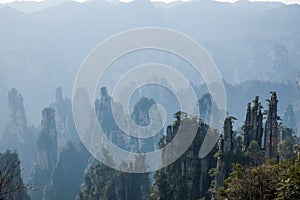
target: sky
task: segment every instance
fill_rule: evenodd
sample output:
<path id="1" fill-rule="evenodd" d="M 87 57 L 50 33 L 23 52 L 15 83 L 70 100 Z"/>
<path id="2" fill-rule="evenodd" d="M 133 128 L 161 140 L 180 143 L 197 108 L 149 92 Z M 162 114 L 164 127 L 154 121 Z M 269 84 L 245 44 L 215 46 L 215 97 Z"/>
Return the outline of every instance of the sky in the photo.
<path id="1" fill-rule="evenodd" d="M 249 0 L 252 1 L 271 1 L 282 2 L 286 4 L 291 4 L 295 3 L 300 4 L 300 0 Z M 179 1 L 177 0 L 152 0 L 150 1 L 157 2 L 164 2 L 168 3 L 176 1 Z M 8 3 L 16 0 L 0 0 L 0 3 Z M 218 0 L 216 1 L 229 2 L 235 2 L 238 0 Z M 124 2 L 129 2 L 133 0 L 120 0 Z M 86 0 L 75 0 L 79 2 L 83 2 Z M 28 0 L 31 1 L 43 1 L 41 0 Z M 27 0 L 18 0 L 21 1 L 29 1 Z M 188 0 L 180 0 L 183 1 L 190 1 Z"/>

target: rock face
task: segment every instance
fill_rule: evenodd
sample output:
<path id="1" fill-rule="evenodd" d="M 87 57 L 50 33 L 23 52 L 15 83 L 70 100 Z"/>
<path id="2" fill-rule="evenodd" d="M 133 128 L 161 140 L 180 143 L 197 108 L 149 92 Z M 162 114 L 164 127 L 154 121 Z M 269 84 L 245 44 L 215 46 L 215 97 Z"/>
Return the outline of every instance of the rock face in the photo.
<path id="1" fill-rule="evenodd" d="M 116 126 L 113 119 L 111 104 L 112 103 L 112 99 L 108 94 L 107 89 L 104 87 L 102 87 L 100 93 L 100 99 L 96 100 L 95 104 L 95 108 L 99 122 L 101 122 L 101 127 L 102 125 L 103 129 L 107 131 L 107 132 L 115 130 Z"/>
<path id="2" fill-rule="evenodd" d="M 197 133 L 195 138 L 193 142 L 184 154 L 180 158 L 170 165 L 158 171 L 156 177 L 156 183 L 158 187 L 159 196 L 163 199 L 167 199 L 182 200 L 187 199 L 194 200 L 209 196 L 207 192 L 210 186 L 211 178 L 208 174 L 209 169 L 216 164 L 215 160 L 213 157 L 215 150 L 211 152 L 204 158 L 200 159 L 198 155 L 205 136 L 209 128 L 207 124 L 200 120 L 192 119 L 188 118 L 186 113 L 182 112 L 178 112 L 173 115 L 176 119 L 175 122 L 167 127 L 167 133 L 165 139 L 162 146 L 167 145 L 175 137 L 177 133 L 179 128 L 188 134 L 189 128 L 188 127 L 193 126 L 197 126 Z M 184 124 L 188 124 L 188 126 L 179 126 L 185 120 Z"/>
<path id="3" fill-rule="evenodd" d="M 105 193 L 104 189 L 107 181 L 111 181 L 112 177 L 108 177 L 113 173 L 113 170 L 110 168 L 102 164 L 97 162 L 93 159 L 90 159 L 89 164 L 87 168 L 87 171 L 85 172 L 84 181 L 82 185 L 77 197 L 78 200 L 95 199 L 99 199 L 104 198 Z"/>
<path id="4" fill-rule="evenodd" d="M 216 191 L 220 190 L 218 189 L 224 186 L 225 173 L 225 169 L 224 156 L 224 139 L 222 135 L 221 134 L 218 144 L 218 148 L 219 150 L 218 155 L 219 153 L 217 160 L 216 173 L 214 187 L 214 192 L 212 195 L 213 198 L 211 199 L 219 199 L 218 194 L 218 192 Z"/>
<path id="5" fill-rule="evenodd" d="M 9 122 L 6 126 L 2 137 L 1 146 L 1 151 L 8 149 L 14 149 L 18 151 L 21 161 L 22 159 L 21 167 L 24 168 L 23 173 L 25 180 L 27 180 L 30 173 L 30 170 L 33 164 L 34 160 L 34 156 L 36 153 L 36 149 L 35 145 L 31 145 L 36 141 L 36 133 L 33 127 L 28 127 L 26 118 L 25 111 L 23 104 L 23 98 L 21 94 L 14 88 L 9 91 L 8 95 L 9 115 Z"/>
<path id="6" fill-rule="evenodd" d="M 299 71 L 291 65 L 289 63 L 289 53 L 286 46 L 281 44 L 277 44 L 273 46 L 272 55 L 272 61 L 270 70 L 267 73 L 271 80 L 275 81 L 280 82 L 283 80 L 295 80 L 297 75 L 298 73 L 299 75 Z"/>
<path id="7" fill-rule="evenodd" d="M 227 117 L 224 122 L 224 134 L 219 136 L 221 137 L 220 138 L 218 144 L 218 153 L 216 171 L 214 186 L 214 191 L 212 194 L 213 199 L 219 199 L 217 191 L 222 187 L 224 186 L 224 180 L 226 175 L 226 169 L 228 172 L 228 168 L 230 168 L 230 160 L 233 154 L 235 154 L 233 150 L 235 148 L 233 132 L 232 128 L 233 128 L 232 124 L 233 124 L 234 117 Z"/>
<path id="8" fill-rule="evenodd" d="M 233 124 L 232 119 L 233 121 L 232 117 L 227 117 L 224 122 L 224 145 L 223 152 L 227 154 L 232 153 L 233 149 L 233 127 L 232 122 Z"/>
<path id="9" fill-rule="evenodd" d="M 283 119 L 283 124 L 289 128 L 293 129 L 297 136 L 297 128 L 295 114 L 294 109 L 292 105 L 288 105 L 284 112 Z"/>
<path id="10" fill-rule="evenodd" d="M 156 104 L 156 103 L 153 99 L 145 98 L 147 97 L 142 97 L 137 102 L 134 107 L 134 111 L 131 115 L 132 120 L 138 125 L 143 126 L 148 126 L 151 120 L 153 122 L 157 120 L 161 122 L 162 120 L 157 115 L 158 119 L 150 119 L 149 112 L 150 108 Z M 159 149 L 158 144 L 158 143 L 160 139 L 163 135 L 163 131 L 162 130 L 158 133 L 156 133 L 156 135 L 152 137 L 146 138 L 138 138 L 136 142 L 138 144 L 138 148 L 137 148 L 139 152 L 151 152 Z M 136 138 L 132 137 L 131 138 L 131 142 L 132 140 L 136 140 Z"/>
<path id="11" fill-rule="evenodd" d="M 78 195 L 78 199 L 82 200 L 91 199 L 103 199 L 126 200 L 136 199 L 137 200 L 147 200 L 149 195 L 150 186 L 149 181 L 149 174 L 147 173 L 136 174 L 132 173 L 125 173 L 117 171 L 95 161 L 91 160 L 86 170 L 82 186 Z M 125 149 L 128 151 L 137 151 L 144 148 L 143 143 L 136 138 L 130 137 L 121 131 L 114 120 L 112 112 L 111 104 L 115 104 L 121 111 L 123 106 L 116 104 L 108 94 L 106 88 L 102 86 L 100 93 L 100 99 L 95 100 L 95 109 L 99 123 L 105 133 L 112 142 L 120 147 Z M 138 124 L 143 124 L 146 120 L 148 116 L 147 112 L 136 105 L 136 111 L 130 116 Z M 144 103 L 146 103 L 149 109 L 148 101 L 141 101 L 140 104 L 144 109 Z M 105 159 L 112 160 L 108 153 Z"/>
<path id="12" fill-rule="evenodd" d="M 225 119 L 221 119 L 222 113 L 219 109 L 217 105 L 213 100 L 210 94 L 208 93 L 207 93 L 203 95 L 200 100 L 198 100 L 199 111 L 200 115 L 200 119 L 204 121 L 205 123 L 209 124 L 214 127 L 218 127 L 218 126 L 217 122 L 222 120 L 223 121 Z M 213 122 L 212 119 L 212 115 L 213 117 Z"/>
<path id="13" fill-rule="evenodd" d="M 261 148 L 262 143 L 263 129 L 263 116 L 261 111 L 262 107 L 260 102 L 259 104 L 259 98 L 257 95 L 254 101 L 253 100 L 254 104 L 252 108 L 251 107 L 251 103 L 248 103 L 247 107 L 247 111 L 245 123 L 243 129 L 244 127 L 244 144 L 246 150 L 252 140 L 256 140 Z"/>
<path id="14" fill-rule="evenodd" d="M 129 151 L 140 152 L 148 152 L 153 151 L 158 149 L 158 143 L 164 132 L 157 133 L 155 136 L 147 138 L 139 138 L 130 136 L 122 131 L 115 122 L 114 117 L 112 111 L 112 104 L 117 107 L 117 112 L 124 112 L 121 104 L 114 101 L 108 93 L 106 88 L 102 86 L 100 93 L 100 98 L 95 100 L 95 110 L 97 115 L 98 121 L 108 138 L 115 144 L 124 149 Z M 147 98 L 143 97 L 138 100 L 135 105 L 133 111 L 130 115 L 125 115 L 125 120 L 124 118 L 123 124 L 129 124 L 126 120 L 130 119 L 136 124 L 140 126 L 146 126 L 150 123 L 149 113 L 149 109 L 155 104 L 154 100 Z"/>
<path id="15" fill-rule="evenodd" d="M 59 151 L 66 146 L 68 142 L 72 142 L 75 145 L 79 143 L 79 140 L 75 126 L 73 118 L 71 101 L 70 100 L 63 97 L 62 90 L 59 86 L 55 92 L 55 102 L 49 106 L 55 110 L 55 116 L 57 135 L 57 143 L 58 149 Z"/>
<path id="16" fill-rule="evenodd" d="M 126 173 L 118 171 L 108 167 L 103 164 L 96 161 L 92 158 L 89 162 L 89 164 L 85 172 L 84 181 L 78 194 L 77 198 L 78 200 L 95 199 L 104 199 L 125 200 L 129 200 L 133 199 L 140 200 L 147 200 L 149 196 L 150 189 L 149 174 L 145 173 L 140 174 L 132 173 Z"/>
<path id="17" fill-rule="evenodd" d="M 27 122 L 25 114 L 25 110 L 23 104 L 23 98 L 21 94 L 14 88 L 9 91 L 8 95 L 9 115 L 9 123 L 7 127 L 6 126 L 6 131 L 9 135 L 10 136 L 3 138 L 5 139 L 4 141 L 8 143 L 10 142 L 8 141 L 15 141 L 18 143 L 25 143 L 25 140 L 27 128 Z"/>
<path id="18" fill-rule="evenodd" d="M 130 139 L 128 138 L 126 134 L 122 134 L 122 132 L 118 127 L 113 117 L 113 115 L 111 106 L 112 102 L 114 104 L 113 100 L 109 95 L 106 88 L 102 86 L 100 93 L 100 99 L 96 99 L 95 104 L 95 111 L 97 115 L 98 120 L 97 124 L 98 122 L 107 136 L 113 143 L 125 149 L 128 149 L 128 144 L 127 146 L 126 141 Z M 122 108 L 120 105 L 120 110 L 122 110 Z"/>
<path id="19" fill-rule="evenodd" d="M 210 94 L 206 93 L 208 94 L 204 94 L 199 101 L 198 105 L 199 103 L 200 117 L 201 119 L 206 122 L 210 122 L 211 112 L 212 112 L 211 110 L 212 102 Z"/>
<path id="20" fill-rule="evenodd" d="M 278 102 L 276 92 L 272 92 L 271 99 L 267 102 L 269 102 L 269 107 L 267 115 L 267 118 L 265 126 L 265 146 L 264 144 L 265 150 L 265 156 L 268 157 L 277 157 L 278 155 L 278 141 L 280 132 L 279 129 L 278 123 L 277 121 L 279 118 L 277 114 L 277 104 Z"/>
<path id="21" fill-rule="evenodd" d="M 70 142 L 63 148 L 59 155 L 59 159 L 58 159 L 57 163 L 53 169 L 51 179 L 48 183 L 44 190 L 43 196 L 43 200 L 54 200 L 74 199 L 78 193 L 81 184 L 83 179 L 84 171 L 88 163 L 88 159 L 90 155 L 88 153 L 85 148 L 81 145 L 76 147 Z"/>
<path id="22" fill-rule="evenodd" d="M 31 198 L 34 200 L 38 200 L 42 199 L 43 195 L 43 190 L 45 186 L 51 177 L 52 170 L 57 160 L 57 135 L 55 119 L 55 111 L 51 108 L 45 108 L 42 112 L 41 130 L 38 137 L 37 144 L 37 159 L 35 165 L 33 166 L 30 184 L 36 190 L 31 192 Z"/>
<path id="23" fill-rule="evenodd" d="M 267 119 L 265 123 L 264 143 L 262 147 L 263 125 L 263 115 L 261 111 L 262 107 L 258 96 L 255 98 L 253 108 L 249 102 L 247 106 L 247 111 L 245 123 L 243 128 L 244 130 L 244 147 L 246 151 L 252 141 L 257 142 L 259 148 L 265 149 L 265 155 L 268 159 L 268 157 L 278 157 L 278 142 L 280 134 L 279 126 L 277 121 L 279 118 L 277 114 L 277 104 L 278 102 L 276 92 L 272 92 L 271 98 L 268 102 Z"/>
<path id="24" fill-rule="evenodd" d="M 96 164 L 89 165 L 84 178 L 84 182 L 79 193 L 77 197 L 78 200 L 97 199 L 102 199 L 125 200 L 147 200 L 149 195 L 149 182 L 148 175 L 142 174 L 124 173 L 116 171 L 100 163 Z"/>
<path id="25" fill-rule="evenodd" d="M 52 169 L 52 168 L 56 162 L 57 158 L 57 135 L 55 119 L 55 112 L 53 109 L 49 108 L 45 108 L 42 112 L 41 133 L 40 131 L 39 137 L 37 143 L 38 150 L 37 153 L 37 163 L 41 168 L 42 169 L 47 169 L 45 170 Z"/>

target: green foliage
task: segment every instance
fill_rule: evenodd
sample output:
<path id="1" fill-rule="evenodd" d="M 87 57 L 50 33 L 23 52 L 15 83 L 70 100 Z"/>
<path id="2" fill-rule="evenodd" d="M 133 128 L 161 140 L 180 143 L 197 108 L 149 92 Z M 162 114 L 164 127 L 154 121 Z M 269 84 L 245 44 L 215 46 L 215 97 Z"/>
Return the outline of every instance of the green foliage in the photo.
<path id="1" fill-rule="evenodd" d="M 96 161 L 90 158 L 88 170 L 86 172 L 84 178 L 84 182 L 81 187 L 81 189 L 78 195 L 78 199 L 80 200 L 87 199 L 103 199 L 105 196 L 106 191 L 107 193 L 107 184 L 108 186 L 112 182 L 115 177 L 112 169 L 102 164 L 95 164 Z"/>
<path id="2" fill-rule="evenodd" d="M 295 143 L 292 137 L 287 137 L 279 144 L 278 149 L 279 147 L 279 155 L 281 160 L 290 159 L 295 156 L 296 156 L 294 150 L 295 152 Z"/>
<path id="3" fill-rule="evenodd" d="M 177 120 L 174 122 L 178 122 L 187 118 L 188 116 L 189 115 L 185 112 L 183 111 L 180 111 L 176 112 L 174 115 L 173 113 L 173 117 Z"/>
<path id="4" fill-rule="evenodd" d="M 82 185 L 77 199 L 82 200 L 90 199 L 105 200 L 117 199 L 132 200 L 130 199 L 139 200 L 144 200 L 148 198 L 149 194 L 149 174 L 145 173 L 141 174 L 129 173 L 120 172 L 106 166 L 100 163 L 95 163 L 95 160 L 90 160 L 89 167 L 88 167 L 84 177 L 84 182 Z"/>
<path id="5" fill-rule="evenodd" d="M 220 189 L 219 194 L 222 198 L 226 199 L 239 200 L 247 199 L 251 200 L 262 199 L 298 199 L 300 194 L 300 169 L 299 160 L 292 162 L 285 161 L 281 163 L 277 163 L 273 160 L 270 160 L 257 167 L 245 167 L 239 164 L 233 164 L 233 170 L 230 175 L 225 181 L 226 189 Z"/>
<path id="6" fill-rule="evenodd" d="M 261 148 L 257 142 L 258 141 L 252 140 L 247 149 L 245 153 L 246 156 L 250 158 L 252 166 L 253 165 L 258 165 L 262 163 L 263 163 L 264 159 L 264 153 L 261 149 Z"/>
<path id="7" fill-rule="evenodd" d="M 218 151 L 214 154 L 214 158 L 217 158 L 222 155 L 222 151 L 218 150 L 220 151 Z"/>
<path id="8" fill-rule="evenodd" d="M 237 119 L 237 118 L 233 116 L 228 116 L 227 119 L 230 119 L 233 123 L 235 119 L 236 121 Z"/>
<path id="9" fill-rule="evenodd" d="M 280 200 L 287 200 L 285 199 L 294 200 L 298 200 L 300 196 L 300 161 L 298 160 L 296 160 L 295 164 L 288 165 L 286 169 L 281 169 L 286 171 L 283 173 L 282 178 L 278 184 L 277 191 L 277 199 Z"/>
<path id="10" fill-rule="evenodd" d="M 218 173 L 216 168 L 211 168 L 208 173 L 209 175 L 213 177 L 217 176 Z"/>

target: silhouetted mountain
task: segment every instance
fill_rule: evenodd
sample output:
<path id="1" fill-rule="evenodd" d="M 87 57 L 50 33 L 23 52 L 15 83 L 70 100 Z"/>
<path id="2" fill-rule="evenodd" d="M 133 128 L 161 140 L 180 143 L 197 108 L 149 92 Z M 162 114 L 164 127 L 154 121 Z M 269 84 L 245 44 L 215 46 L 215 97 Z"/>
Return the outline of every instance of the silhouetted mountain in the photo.
<path id="1" fill-rule="evenodd" d="M 207 0 L 168 4 L 158 3 L 151 3 L 147 1 L 135 1 L 131 3 L 114 3 L 107 1 L 89 1 L 85 3 L 67 2 L 50 7 L 34 13 L 25 14 L 8 7 L 0 8 L 0 44 L 0 64 L 2 74 L 0 84 L 1 91 L 8 91 L 9 87 L 13 85 L 19 88 L 27 98 L 27 105 L 31 107 L 30 121 L 37 122 L 39 118 L 37 114 L 45 105 L 41 102 L 49 102 L 52 98 L 51 94 L 58 84 L 64 88 L 66 96 L 70 97 L 75 76 L 79 66 L 90 50 L 105 39 L 114 34 L 133 28 L 149 26 L 165 27 L 180 31 L 192 37 L 202 44 L 208 51 L 221 71 L 223 78 L 228 82 L 236 84 L 247 80 L 278 81 L 289 80 L 294 81 L 298 74 L 300 59 L 299 54 L 300 50 L 299 39 L 300 27 L 296 25 L 300 16 L 300 5 L 286 5 L 279 3 L 262 3 L 238 2 L 233 4 L 216 2 Z M 130 67 L 133 60 L 129 60 L 126 64 Z M 28 2 L 21 2 L 25 5 Z M 36 91 L 33 95 L 32 90 Z"/>

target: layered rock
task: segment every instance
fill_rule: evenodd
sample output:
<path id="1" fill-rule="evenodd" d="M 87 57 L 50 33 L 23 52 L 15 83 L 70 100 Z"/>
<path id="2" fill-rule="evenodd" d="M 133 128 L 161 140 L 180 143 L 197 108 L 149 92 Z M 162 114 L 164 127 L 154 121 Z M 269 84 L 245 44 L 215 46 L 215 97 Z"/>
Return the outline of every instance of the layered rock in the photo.
<path id="1" fill-rule="evenodd" d="M 117 125 L 115 121 L 113 116 L 111 104 L 116 104 L 108 93 L 106 88 L 102 86 L 100 93 L 100 99 L 96 99 L 95 104 L 95 111 L 99 122 L 95 122 L 100 124 L 102 129 L 109 139 L 115 144 L 125 149 L 128 149 L 128 145 L 126 144 L 129 139 L 125 133 L 124 135 Z M 119 110 L 122 110 L 122 107 L 120 106 Z"/>
<path id="2" fill-rule="evenodd" d="M 122 131 L 118 126 L 114 118 L 112 111 L 112 105 L 116 107 L 114 111 L 121 113 L 119 114 L 125 116 L 122 120 L 123 125 L 128 126 L 126 129 L 128 130 L 133 129 L 129 127 L 130 123 L 126 120 L 132 120 L 136 124 L 140 126 L 147 126 L 151 120 L 149 116 L 149 111 L 151 107 L 155 104 L 154 100 L 147 98 L 143 97 L 138 100 L 135 105 L 133 111 L 130 115 L 123 113 L 123 108 L 121 104 L 117 102 L 114 102 L 113 98 L 109 95 L 106 88 L 102 86 L 100 93 L 100 98 L 95 100 L 95 110 L 97 115 L 98 121 L 102 129 L 109 139 L 115 144 L 124 149 L 129 151 L 140 152 L 148 152 L 153 151 L 158 149 L 158 143 L 159 139 L 163 134 L 163 132 L 157 133 L 154 137 L 144 138 L 139 138 L 130 136 Z M 115 113 L 116 115 L 119 113 Z"/>
<path id="3" fill-rule="evenodd" d="M 208 189 L 210 186 L 211 178 L 208 174 L 209 169 L 216 165 L 215 159 L 213 157 L 215 150 L 211 151 L 205 158 L 199 158 L 199 151 L 209 128 L 210 127 L 201 120 L 194 119 L 190 119 L 186 113 L 182 112 L 178 112 L 174 114 L 175 120 L 174 124 L 168 126 L 166 136 L 162 146 L 166 145 L 172 141 L 180 128 L 185 134 L 189 135 L 189 131 L 191 130 L 191 126 L 196 126 L 197 133 L 193 142 L 182 156 L 170 165 L 158 171 L 156 177 L 156 184 L 158 187 L 159 196 L 163 199 L 192 199 L 199 199 L 208 196 Z M 162 155 L 165 157 L 169 155 Z"/>
<path id="4" fill-rule="evenodd" d="M 214 191 L 212 194 L 213 199 L 219 199 L 218 192 L 219 189 L 224 186 L 224 181 L 226 174 L 227 176 L 226 171 L 231 167 L 230 164 L 230 160 L 234 153 L 233 150 L 235 148 L 234 145 L 233 127 L 233 123 L 234 117 L 230 116 L 231 117 L 227 117 L 224 121 L 224 125 L 223 127 L 224 131 L 223 135 L 220 135 L 220 138 L 218 144 L 217 162 L 215 178 L 214 183 Z"/>
<path id="5" fill-rule="evenodd" d="M 68 142 L 72 142 L 75 145 L 79 143 L 79 140 L 75 126 L 72 112 L 72 108 L 71 101 L 68 99 L 63 97 L 62 90 L 59 86 L 55 92 L 55 102 L 49 106 L 55 110 L 55 115 L 57 134 L 57 145 L 59 150 L 60 150 L 66 146 Z"/>
<path id="6" fill-rule="evenodd" d="M 25 114 L 25 110 L 23 104 L 23 98 L 21 94 L 14 88 L 9 91 L 8 96 L 9 116 L 9 123 L 6 128 L 5 131 L 5 137 L 3 138 L 5 143 L 9 143 L 13 141 L 17 143 L 25 143 L 25 139 L 27 130 L 28 129 L 27 124 L 27 122 Z"/>
<path id="7" fill-rule="evenodd" d="M 93 159 L 90 159 L 89 164 L 85 173 L 84 177 L 84 181 L 78 194 L 77 198 L 78 200 L 95 199 L 103 199 L 105 195 L 105 193 L 104 189 L 107 181 L 110 181 L 114 178 L 109 176 L 113 173 L 113 170 L 110 168 L 104 165 L 97 162 Z"/>
<path id="8" fill-rule="evenodd" d="M 278 102 L 276 92 L 272 92 L 272 94 L 270 100 L 268 100 L 269 103 L 268 108 L 269 106 L 267 113 L 267 119 L 265 125 L 265 137 L 264 141 L 265 141 L 264 145 L 265 151 L 265 156 L 268 157 L 275 157 L 275 159 L 278 155 L 278 141 L 280 132 L 279 129 L 278 121 L 277 121 L 279 118 L 277 114 L 277 106 Z"/>
<path id="9" fill-rule="evenodd" d="M 51 108 L 45 108 L 42 112 L 41 130 L 38 137 L 37 144 L 37 159 L 35 165 L 33 166 L 30 184 L 35 190 L 31 192 L 31 198 L 34 200 L 38 200 L 42 199 L 43 195 L 43 191 L 45 186 L 49 181 L 51 177 L 52 170 L 57 160 L 57 135 L 55 119 L 55 111 Z"/>
<path id="10" fill-rule="evenodd" d="M 246 150 L 252 140 L 255 140 L 259 144 L 260 148 L 262 144 L 263 128 L 263 116 L 261 111 L 262 107 L 260 103 L 259 102 L 259 98 L 257 95 L 254 101 L 253 100 L 254 104 L 252 108 L 251 105 L 251 103 L 248 103 L 247 108 L 246 118 L 245 123 L 243 128 L 244 130 L 244 144 Z"/>
<path id="11" fill-rule="evenodd" d="M 200 117 L 200 119 L 204 121 L 205 123 L 209 124 L 214 127 L 218 127 L 219 126 L 218 122 L 225 120 L 223 119 L 222 118 L 222 112 L 218 107 L 216 103 L 217 102 L 214 102 L 210 94 L 208 93 L 206 94 L 204 94 L 198 102 Z"/>
<path id="12" fill-rule="evenodd" d="M 78 195 L 78 199 L 104 199 L 127 200 L 135 199 L 140 200 L 144 200 L 148 199 L 150 187 L 149 182 L 149 173 L 143 173 L 138 174 L 132 173 L 125 173 L 114 170 L 102 164 L 93 161 L 92 160 L 86 170 L 86 171 L 81 189 Z M 99 123 L 102 129 L 109 139 L 116 145 L 128 151 L 138 151 L 148 148 L 137 138 L 131 137 L 124 133 L 117 125 L 114 119 L 111 105 L 118 106 L 118 111 L 122 112 L 122 106 L 113 101 L 113 100 L 109 95 L 105 87 L 102 87 L 100 93 L 100 98 L 95 101 L 95 109 Z M 148 115 L 150 106 L 154 103 L 148 99 L 144 99 L 135 106 L 134 113 L 126 117 L 131 117 L 133 121 L 140 125 L 146 125 L 146 122 L 149 117 Z M 109 152 L 104 155 L 104 159 L 112 161 L 114 160 L 109 156 Z M 131 167 L 138 162 L 133 162 L 132 165 L 126 166 L 121 163 L 120 167 Z M 92 125 L 95 122 L 91 122 Z M 125 125 L 126 121 L 124 121 Z M 103 148 L 104 152 L 105 148 Z"/>
<path id="13" fill-rule="evenodd" d="M 232 126 L 233 120 L 236 118 L 232 117 L 227 117 L 224 122 L 224 127 L 223 125 L 224 131 L 224 145 L 223 152 L 227 154 L 232 153 L 233 149 L 233 124 Z"/>
<path id="14" fill-rule="evenodd" d="M 218 194 L 218 190 L 222 187 L 224 186 L 225 173 L 225 169 L 224 156 L 224 139 L 222 135 L 221 134 L 218 144 L 218 148 L 219 150 L 217 160 L 216 172 L 214 184 L 214 191 L 212 195 L 212 199 L 219 199 Z"/>
<path id="15" fill-rule="evenodd" d="M 281 44 L 275 44 L 272 50 L 272 60 L 271 67 L 267 74 L 273 81 L 281 82 L 283 80 L 295 80 L 297 75 L 298 75 L 299 71 L 291 65 L 289 63 L 289 53 L 286 46 Z"/>
<path id="16" fill-rule="evenodd" d="M 200 113 L 200 117 L 203 121 L 208 122 L 210 122 L 211 118 L 210 120 L 212 109 L 212 102 L 210 94 L 206 93 L 208 94 L 204 94 L 198 102 L 199 106 Z"/>
<path id="17" fill-rule="evenodd" d="M 14 88 L 9 91 L 8 96 L 9 114 L 9 118 L 8 116 L 9 121 L 4 130 L 2 137 L 1 146 L 1 150 L 3 151 L 7 149 L 16 150 L 19 154 L 20 158 L 22 162 L 21 164 L 24 169 L 22 173 L 23 173 L 25 180 L 27 180 L 30 173 L 30 170 L 33 164 L 35 158 L 36 146 L 31 144 L 36 142 L 36 132 L 34 128 L 28 126 L 24 108 L 23 103 L 23 98 L 21 94 Z"/>
<path id="18" fill-rule="evenodd" d="M 53 169 L 51 179 L 48 183 L 44 189 L 43 196 L 43 200 L 51 200 L 56 199 L 60 200 L 69 199 L 75 199 L 78 192 L 83 179 L 84 171 L 88 163 L 88 159 L 90 155 L 83 146 L 84 145 L 75 146 L 70 142 L 63 148 L 59 155 L 57 163 Z"/>
<path id="19" fill-rule="evenodd" d="M 40 131 L 37 143 L 38 150 L 37 151 L 37 164 L 43 169 L 53 169 L 51 168 L 55 165 L 57 158 L 57 135 L 55 119 L 55 112 L 53 109 L 49 108 L 45 108 L 42 112 L 41 133 Z"/>
<path id="20" fill-rule="evenodd" d="M 149 189 L 150 191 L 149 182 L 149 175 L 146 173 L 141 174 L 129 173 L 124 173 L 113 169 L 108 167 L 101 163 L 96 162 L 94 159 L 91 159 L 86 171 L 84 178 L 84 181 L 77 197 L 78 200 L 95 199 L 103 199 L 126 200 L 133 200 L 131 199 L 140 200 L 147 200 L 149 196 Z"/>

